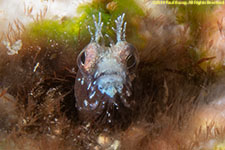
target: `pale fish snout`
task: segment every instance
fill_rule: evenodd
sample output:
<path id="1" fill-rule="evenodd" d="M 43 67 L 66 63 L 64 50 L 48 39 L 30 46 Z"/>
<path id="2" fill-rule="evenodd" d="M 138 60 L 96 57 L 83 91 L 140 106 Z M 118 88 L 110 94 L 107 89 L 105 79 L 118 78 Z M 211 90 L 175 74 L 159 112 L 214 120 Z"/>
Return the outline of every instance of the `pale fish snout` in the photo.
<path id="1" fill-rule="evenodd" d="M 112 98 L 114 98 L 114 97 L 117 93 L 121 94 L 122 93 L 123 85 L 124 82 L 122 77 L 118 75 L 104 75 L 100 77 L 96 82 L 98 89 L 102 94 L 105 94 Z"/>

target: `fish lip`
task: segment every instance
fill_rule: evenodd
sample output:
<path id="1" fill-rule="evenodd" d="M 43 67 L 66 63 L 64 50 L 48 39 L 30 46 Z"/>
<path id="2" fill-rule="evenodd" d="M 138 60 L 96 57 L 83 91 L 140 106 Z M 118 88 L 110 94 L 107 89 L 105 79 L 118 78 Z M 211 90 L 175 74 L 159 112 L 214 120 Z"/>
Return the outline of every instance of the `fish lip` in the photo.
<path id="1" fill-rule="evenodd" d="M 98 75 L 99 76 L 94 77 L 94 79 L 95 81 L 99 79 L 104 76 L 115 76 L 115 75 L 119 77 L 122 77 L 122 75 L 121 75 L 117 72 L 103 72 Z"/>
<path id="2" fill-rule="evenodd" d="M 108 78 L 114 79 L 110 82 L 108 83 L 115 83 L 115 82 L 119 83 L 123 85 L 126 83 L 126 79 L 120 74 L 116 72 L 112 72 L 114 73 L 101 73 L 98 77 L 94 79 L 94 82 L 92 82 L 93 84 L 98 86 L 101 81 L 104 83 L 104 77 L 107 81 Z"/>
<path id="3" fill-rule="evenodd" d="M 110 98 L 114 98 L 115 94 L 118 93 L 122 93 L 122 91 L 124 87 L 124 80 L 122 76 L 116 73 L 101 73 L 97 79 L 93 82 L 93 84 L 96 90 L 100 91 L 104 96 L 105 94 L 109 96 Z"/>

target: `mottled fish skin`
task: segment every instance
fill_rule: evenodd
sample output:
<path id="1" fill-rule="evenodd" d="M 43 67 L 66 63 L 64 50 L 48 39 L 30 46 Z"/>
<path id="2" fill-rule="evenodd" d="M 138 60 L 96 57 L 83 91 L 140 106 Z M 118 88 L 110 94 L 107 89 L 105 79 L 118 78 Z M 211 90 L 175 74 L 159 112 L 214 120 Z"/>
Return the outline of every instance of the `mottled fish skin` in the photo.
<path id="1" fill-rule="evenodd" d="M 135 108 L 135 103 L 132 84 L 135 78 L 135 71 L 138 65 L 139 60 L 137 51 L 135 47 L 131 44 L 125 41 L 125 35 L 125 30 L 122 28 L 124 15 L 118 17 L 116 21 L 117 27 L 116 34 L 117 32 L 117 43 L 109 47 L 103 46 L 98 43 L 99 37 L 97 34 L 101 34 L 99 30 L 102 26 L 101 22 L 95 22 L 96 28 L 96 32 L 98 32 L 89 44 L 84 48 L 78 56 L 77 61 L 78 67 L 79 69 L 77 75 L 74 89 L 75 91 L 76 103 L 76 107 L 79 113 L 80 119 L 84 121 L 106 121 L 111 124 L 113 120 L 113 116 L 117 113 L 122 116 L 126 114 L 129 115 L 130 111 Z M 124 27 L 126 25 L 124 22 Z"/>

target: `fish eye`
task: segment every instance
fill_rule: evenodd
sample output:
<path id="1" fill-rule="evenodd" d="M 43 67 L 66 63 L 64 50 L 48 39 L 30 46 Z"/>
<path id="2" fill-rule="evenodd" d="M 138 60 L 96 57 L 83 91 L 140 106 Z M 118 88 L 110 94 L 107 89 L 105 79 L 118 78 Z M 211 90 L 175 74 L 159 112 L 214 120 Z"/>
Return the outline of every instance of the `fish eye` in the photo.
<path id="1" fill-rule="evenodd" d="M 127 65 L 128 69 L 130 69 L 136 66 L 136 59 L 134 55 L 132 54 L 128 56 L 126 62 L 127 60 Z"/>
<path id="2" fill-rule="evenodd" d="M 83 65 L 85 64 L 85 59 L 86 55 L 84 51 L 80 56 L 80 60 Z"/>
<path id="3" fill-rule="evenodd" d="M 84 65 L 85 63 L 86 58 L 86 54 L 84 50 L 83 52 L 80 53 L 78 57 L 78 64 Z"/>

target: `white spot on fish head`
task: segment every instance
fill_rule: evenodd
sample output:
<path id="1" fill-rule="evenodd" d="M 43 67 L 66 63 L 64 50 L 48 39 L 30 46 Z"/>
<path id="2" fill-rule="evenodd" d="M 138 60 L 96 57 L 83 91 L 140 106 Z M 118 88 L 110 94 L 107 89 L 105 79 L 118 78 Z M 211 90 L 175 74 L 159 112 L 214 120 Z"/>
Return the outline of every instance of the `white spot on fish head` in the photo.
<path id="1" fill-rule="evenodd" d="M 92 84 L 92 83 L 91 81 L 88 85 L 87 90 L 89 90 Z"/>
<path id="2" fill-rule="evenodd" d="M 81 81 L 81 85 L 84 85 L 84 78 L 82 78 Z"/>
<path id="3" fill-rule="evenodd" d="M 96 91 L 94 91 L 90 94 L 89 99 L 92 99 L 95 95 Z"/>
<path id="4" fill-rule="evenodd" d="M 84 102 L 84 106 L 87 107 L 89 104 L 87 100 L 85 98 Z"/>

